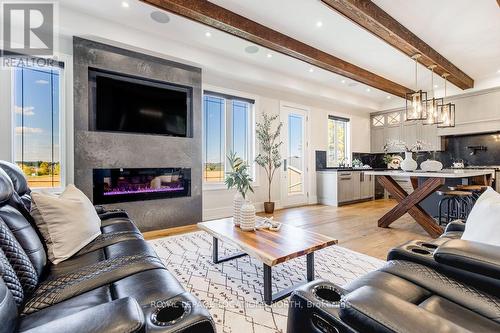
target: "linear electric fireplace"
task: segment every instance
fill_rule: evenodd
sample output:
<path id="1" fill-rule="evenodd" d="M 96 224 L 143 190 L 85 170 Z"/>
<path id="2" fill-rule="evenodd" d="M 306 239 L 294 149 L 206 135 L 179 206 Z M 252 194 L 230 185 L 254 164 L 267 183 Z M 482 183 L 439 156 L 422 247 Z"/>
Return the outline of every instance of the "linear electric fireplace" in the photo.
<path id="1" fill-rule="evenodd" d="M 106 204 L 132 201 L 136 201 L 191 196 L 191 169 L 187 168 L 117 168 L 115 169 L 93 169 L 93 196 L 94 204 Z"/>

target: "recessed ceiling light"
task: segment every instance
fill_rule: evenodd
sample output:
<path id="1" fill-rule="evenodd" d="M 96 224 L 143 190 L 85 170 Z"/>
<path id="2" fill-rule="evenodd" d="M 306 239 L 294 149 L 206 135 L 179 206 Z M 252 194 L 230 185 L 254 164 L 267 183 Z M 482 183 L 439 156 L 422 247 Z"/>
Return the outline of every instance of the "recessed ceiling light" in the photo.
<path id="1" fill-rule="evenodd" d="M 345 84 L 346 82 L 346 80 L 344 79 L 340 81 L 342 82 L 340 83 Z"/>
<path id="2" fill-rule="evenodd" d="M 206 32 L 205 33 L 206 38 L 207 37 L 211 37 L 211 33 L 208 31 Z"/>
<path id="3" fill-rule="evenodd" d="M 254 54 L 258 52 L 259 50 L 259 48 L 258 47 L 254 45 L 250 45 L 245 48 L 245 52 L 250 54 Z"/>
<path id="4" fill-rule="evenodd" d="M 158 23 L 165 24 L 169 22 L 170 21 L 170 17 L 164 12 L 160 11 L 152 11 L 150 15 L 151 19 Z"/>
<path id="5" fill-rule="evenodd" d="M 438 88 L 439 87 L 436 83 L 436 85 L 434 85 L 434 88 Z"/>
<path id="6" fill-rule="evenodd" d="M 496 73 L 499 73 L 500 75 L 500 69 L 496 71 L 498 72 Z"/>
<path id="7" fill-rule="evenodd" d="M 267 56 L 267 58 L 272 58 L 272 54 L 270 53 L 268 53 Z"/>
<path id="8" fill-rule="evenodd" d="M 312 68 L 309 68 L 309 72 L 311 73 L 314 72 L 314 68 L 310 67 Z"/>
<path id="9" fill-rule="evenodd" d="M 121 6 L 124 8 L 129 8 L 130 6 L 128 2 L 124 1 L 122 1 Z"/>
<path id="10" fill-rule="evenodd" d="M 389 95 L 385 97 L 387 98 L 385 99 L 391 99 L 393 97 Z"/>
<path id="11" fill-rule="evenodd" d="M 370 88 L 366 88 L 366 92 L 370 92 L 372 90 Z"/>
<path id="12" fill-rule="evenodd" d="M 321 21 L 317 21 L 316 23 L 316 27 L 318 27 L 318 28 L 323 26 L 323 22 Z"/>

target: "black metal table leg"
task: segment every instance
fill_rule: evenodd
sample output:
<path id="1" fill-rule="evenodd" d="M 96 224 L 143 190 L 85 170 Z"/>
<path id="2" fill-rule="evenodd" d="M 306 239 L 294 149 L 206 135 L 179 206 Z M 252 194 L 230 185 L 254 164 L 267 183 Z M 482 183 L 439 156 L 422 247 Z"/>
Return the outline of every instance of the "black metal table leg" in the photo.
<path id="1" fill-rule="evenodd" d="M 213 237 L 213 249 L 212 247 L 213 262 L 216 264 L 227 261 L 239 258 L 248 255 L 245 253 L 238 253 L 227 257 L 221 258 L 219 258 L 218 253 L 218 239 L 215 237 Z"/>
<path id="2" fill-rule="evenodd" d="M 307 281 L 310 282 L 314 280 L 314 252 L 307 254 Z"/>
<path id="3" fill-rule="evenodd" d="M 264 277 L 263 275 L 264 283 L 264 301 L 267 305 L 271 305 L 273 303 L 272 286 L 272 267 L 269 266 L 265 264 L 263 266 Z"/>
<path id="4" fill-rule="evenodd" d="M 264 292 L 264 300 L 265 304 L 270 305 L 275 302 L 279 301 L 289 296 L 299 285 L 293 286 L 279 292 L 275 294 L 272 294 L 272 267 L 265 264 L 263 264 L 263 268 Z M 314 280 L 314 253 L 310 253 L 306 255 L 307 261 L 307 281 L 309 282 Z"/>

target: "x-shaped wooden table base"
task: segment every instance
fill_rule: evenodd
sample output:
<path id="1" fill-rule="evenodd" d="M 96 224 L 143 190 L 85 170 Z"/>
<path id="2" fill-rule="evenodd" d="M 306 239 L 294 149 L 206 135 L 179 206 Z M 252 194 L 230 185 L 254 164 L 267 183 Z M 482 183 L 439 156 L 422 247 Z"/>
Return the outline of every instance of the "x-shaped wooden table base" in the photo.
<path id="1" fill-rule="evenodd" d="M 378 227 L 387 228 L 395 221 L 407 213 L 415 219 L 415 220 L 431 237 L 436 238 L 440 236 L 443 232 L 443 228 L 436 223 L 436 221 L 418 204 L 421 202 L 441 187 L 445 182 L 445 178 L 430 178 L 424 182 L 421 186 L 415 188 L 415 190 L 409 195 L 391 176 L 380 176 L 379 181 L 390 194 L 398 201 L 398 205 L 378 220 Z M 415 180 L 412 179 L 412 184 L 418 184 Z"/>

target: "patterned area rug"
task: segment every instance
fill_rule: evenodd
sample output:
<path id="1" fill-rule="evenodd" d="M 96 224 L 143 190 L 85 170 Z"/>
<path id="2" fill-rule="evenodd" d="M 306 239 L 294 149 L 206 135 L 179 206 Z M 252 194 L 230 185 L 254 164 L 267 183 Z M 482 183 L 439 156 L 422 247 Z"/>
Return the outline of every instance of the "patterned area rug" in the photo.
<path id="1" fill-rule="evenodd" d="M 263 303 L 263 272 L 262 263 L 248 256 L 219 264 L 212 264 L 212 236 L 201 231 L 149 241 L 170 271 L 186 289 L 195 295 L 209 309 L 216 323 L 218 332 L 231 333 L 259 333 L 286 332 L 288 300 L 286 299 L 268 306 Z M 315 252 L 315 273 L 317 278 L 323 278 L 342 285 L 381 266 L 383 261 L 337 246 L 331 247 Z M 273 267 L 273 293 L 299 283 L 306 281 L 305 256 L 277 266 Z M 222 257 L 239 251 L 229 245 L 219 242 L 219 256 Z"/>

